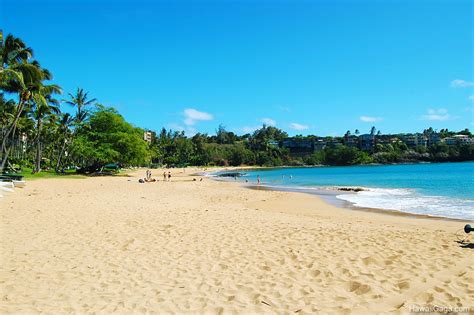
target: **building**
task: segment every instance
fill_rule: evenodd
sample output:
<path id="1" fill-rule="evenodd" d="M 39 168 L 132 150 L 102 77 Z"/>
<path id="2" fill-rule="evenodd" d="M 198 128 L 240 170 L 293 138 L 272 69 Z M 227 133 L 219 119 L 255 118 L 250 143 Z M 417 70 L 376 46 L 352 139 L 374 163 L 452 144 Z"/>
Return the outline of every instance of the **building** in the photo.
<path id="1" fill-rule="evenodd" d="M 151 143 L 152 139 L 152 132 L 150 131 L 145 131 L 144 134 L 143 138 L 144 140 L 145 141 L 149 143 Z"/>
<path id="2" fill-rule="evenodd" d="M 274 148 L 278 148 L 279 146 L 279 142 L 275 140 L 270 140 L 268 143 L 269 146 Z"/>
<path id="3" fill-rule="evenodd" d="M 441 140 L 439 133 L 429 133 L 427 137 L 428 142 L 428 146 L 431 146 L 436 144 L 440 142 Z"/>
<path id="4" fill-rule="evenodd" d="M 413 147 L 411 148 L 422 146 L 422 147 L 426 147 L 428 142 L 428 138 L 424 135 L 421 133 L 417 133 L 413 134 L 409 134 L 403 135 L 401 140 L 409 147 Z"/>
<path id="5" fill-rule="evenodd" d="M 361 150 L 369 151 L 373 149 L 375 142 L 375 136 L 372 134 L 364 134 L 359 136 L 359 146 Z"/>
<path id="6" fill-rule="evenodd" d="M 314 152 L 314 142 L 312 139 L 304 138 L 287 138 L 282 141 L 282 147 L 289 149 L 290 153 L 310 153 Z"/>
<path id="7" fill-rule="evenodd" d="M 344 144 L 349 147 L 358 147 L 359 145 L 359 138 L 356 136 L 354 135 L 344 136 Z"/>
<path id="8" fill-rule="evenodd" d="M 339 139 L 333 138 L 330 140 L 326 142 L 328 143 L 326 143 L 329 147 L 334 148 L 338 146 L 341 146 L 342 144 L 342 143 Z"/>
<path id="9" fill-rule="evenodd" d="M 448 145 L 458 145 L 456 144 L 465 145 L 474 144 L 474 139 L 466 135 L 453 135 L 455 136 L 444 138 L 443 141 Z"/>
<path id="10" fill-rule="evenodd" d="M 314 150 L 315 152 L 324 150 L 327 144 L 323 139 L 316 139 L 313 144 L 314 146 Z"/>

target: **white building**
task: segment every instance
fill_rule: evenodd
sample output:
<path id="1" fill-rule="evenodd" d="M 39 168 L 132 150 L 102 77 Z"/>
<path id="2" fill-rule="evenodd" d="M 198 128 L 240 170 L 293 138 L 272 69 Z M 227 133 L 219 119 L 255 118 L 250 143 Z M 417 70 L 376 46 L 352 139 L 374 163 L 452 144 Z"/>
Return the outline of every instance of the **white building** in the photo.
<path id="1" fill-rule="evenodd" d="M 152 139 L 152 132 L 150 131 L 145 131 L 144 134 L 143 138 L 144 140 L 145 141 L 149 143 L 151 143 Z"/>
<path id="2" fill-rule="evenodd" d="M 474 144 L 474 139 L 466 135 L 453 135 L 455 136 L 445 138 L 443 139 L 446 144 L 449 145 L 454 145 L 458 144 L 465 145 Z"/>

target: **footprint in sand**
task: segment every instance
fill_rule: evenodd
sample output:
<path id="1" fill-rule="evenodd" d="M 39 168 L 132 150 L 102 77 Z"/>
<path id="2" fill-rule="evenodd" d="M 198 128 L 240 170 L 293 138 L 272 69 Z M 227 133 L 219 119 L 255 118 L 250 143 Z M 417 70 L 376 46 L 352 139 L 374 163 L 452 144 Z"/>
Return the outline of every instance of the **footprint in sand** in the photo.
<path id="1" fill-rule="evenodd" d="M 346 285 L 346 288 L 349 292 L 353 292 L 358 295 L 360 295 L 368 293 L 371 289 L 371 288 L 369 285 L 363 284 L 359 282 L 355 281 L 351 281 Z"/>
<path id="2" fill-rule="evenodd" d="M 320 275 L 321 271 L 317 270 L 311 270 L 310 273 L 311 276 L 314 277 L 318 277 Z"/>
<path id="3" fill-rule="evenodd" d="M 400 291 L 404 291 L 407 290 L 410 286 L 409 282 L 407 281 L 402 281 L 398 283 L 397 282 L 396 286 Z"/>
<path id="4" fill-rule="evenodd" d="M 127 241 L 122 245 L 121 249 L 124 251 L 128 250 L 128 247 L 135 242 L 135 239 L 131 239 Z"/>

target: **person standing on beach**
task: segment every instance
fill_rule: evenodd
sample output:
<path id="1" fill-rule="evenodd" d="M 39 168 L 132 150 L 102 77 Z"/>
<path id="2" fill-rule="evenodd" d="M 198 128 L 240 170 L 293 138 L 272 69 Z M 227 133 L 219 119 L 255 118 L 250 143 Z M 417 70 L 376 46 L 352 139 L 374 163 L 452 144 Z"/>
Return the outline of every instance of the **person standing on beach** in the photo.
<path id="1" fill-rule="evenodd" d="M 257 175 L 257 184 L 260 185 L 260 175 Z"/>
<path id="2" fill-rule="evenodd" d="M 168 171 L 168 181 L 171 181 L 171 173 L 172 172 Z"/>
<path id="3" fill-rule="evenodd" d="M 166 182 L 167 180 L 167 176 L 166 171 L 164 171 L 163 176 L 163 181 Z"/>

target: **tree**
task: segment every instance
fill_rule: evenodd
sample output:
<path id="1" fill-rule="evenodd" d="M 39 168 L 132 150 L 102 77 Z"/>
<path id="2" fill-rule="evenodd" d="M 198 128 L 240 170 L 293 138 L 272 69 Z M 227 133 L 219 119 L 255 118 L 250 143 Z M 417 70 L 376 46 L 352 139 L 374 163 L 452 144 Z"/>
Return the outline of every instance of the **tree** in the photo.
<path id="1" fill-rule="evenodd" d="M 255 150 L 261 150 L 266 151 L 270 150 L 269 141 L 280 141 L 288 137 L 287 133 L 275 127 L 263 125 L 262 128 L 256 130 L 252 135 L 249 140 L 251 148 Z"/>
<path id="2" fill-rule="evenodd" d="M 62 136 L 62 142 L 61 147 L 57 160 L 56 168 L 56 172 L 59 172 L 61 164 L 62 157 L 65 151 L 68 140 L 68 134 L 72 125 L 74 121 L 74 118 L 68 113 L 66 113 L 62 115 L 62 116 L 59 123 L 59 131 Z"/>
<path id="3" fill-rule="evenodd" d="M 20 39 L 9 34 L 3 43 L 0 47 L 1 64 L 0 67 L 0 87 L 2 91 L 16 94 L 18 97 L 18 104 L 15 110 L 13 119 L 5 130 L 1 144 L 0 151 L 1 158 L 0 167 L 0 171 L 3 170 L 9 155 L 18 122 L 23 112 L 25 104 L 31 99 L 33 92 L 38 85 L 44 78 L 44 74 L 41 70 L 38 62 L 34 61 L 30 62 L 29 59 L 33 57 L 33 52 L 31 48 L 26 47 L 25 43 Z M 10 140 L 10 147 L 7 145 Z"/>
<path id="4" fill-rule="evenodd" d="M 82 166 L 86 166 L 98 167 L 105 164 L 114 162 L 126 165 L 141 165 L 150 163 L 150 152 L 147 144 L 143 139 L 143 130 L 135 127 L 125 121 L 123 117 L 114 109 L 98 105 L 96 110 L 90 113 L 89 119 L 77 132 L 77 137 L 72 146 L 77 159 Z"/>
<path id="5" fill-rule="evenodd" d="M 76 94 L 74 95 L 70 93 L 68 94 L 70 98 L 70 100 L 64 100 L 65 103 L 70 105 L 76 108 L 76 116 L 75 118 L 77 123 L 80 124 L 84 122 L 87 117 L 88 114 L 87 107 L 93 104 L 96 100 L 95 98 L 88 100 L 88 92 L 83 92 L 85 91 L 81 88 L 77 88 Z"/>
<path id="6" fill-rule="evenodd" d="M 4 139 L 3 138 L 6 133 L 7 129 L 7 128 L 13 120 L 14 118 L 14 111 L 16 104 L 13 100 L 6 100 L 3 95 L 4 94 L 0 94 L 0 129 L 0 138 Z"/>
<path id="7" fill-rule="evenodd" d="M 41 171 L 42 149 L 43 144 L 42 141 L 42 135 L 43 121 L 46 116 L 53 114 L 60 114 L 59 103 L 52 95 L 62 93 L 61 88 L 58 86 L 53 84 L 49 85 L 44 85 L 41 81 L 33 91 L 31 100 L 33 107 L 33 116 L 36 121 L 36 149 L 35 162 L 33 170 L 33 173 L 37 173 Z M 52 77 L 48 70 L 42 68 L 43 78 L 45 80 L 51 80 Z"/>
<path id="8" fill-rule="evenodd" d="M 374 136 L 376 134 L 376 130 L 375 126 L 372 126 L 371 128 L 370 135 Z"/>
<path id="9" fill-rule="evenodd" d="M 221 123 L 218 127 L 218 128 L 216 131 L 216 142 L 220 144 L 226 144 L 231 143 L 231 140 L 229 136 L 229 132 L 226 131 L 225 126 L 224 127 Z"/>

